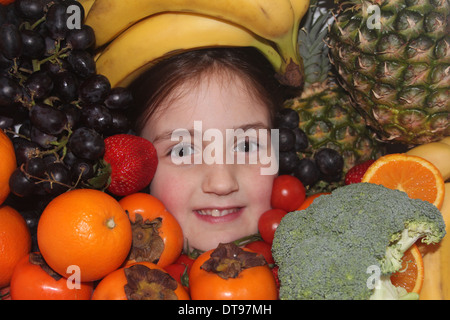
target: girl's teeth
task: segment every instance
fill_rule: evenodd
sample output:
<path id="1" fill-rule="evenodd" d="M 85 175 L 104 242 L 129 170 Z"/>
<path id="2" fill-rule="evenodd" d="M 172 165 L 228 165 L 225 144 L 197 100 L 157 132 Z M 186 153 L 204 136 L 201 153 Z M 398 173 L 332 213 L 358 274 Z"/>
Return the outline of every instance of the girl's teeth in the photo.
<path id="1" fill-rule="evenodd" d="M 211 210 L 198 210 L 197 212 L 202 215 L 209 215 L 215 217 L 219 217 L 224 216 L 231 213 L 235 211 L 235 209 L 227 209 L 225 210 L 213 209 Z"/>

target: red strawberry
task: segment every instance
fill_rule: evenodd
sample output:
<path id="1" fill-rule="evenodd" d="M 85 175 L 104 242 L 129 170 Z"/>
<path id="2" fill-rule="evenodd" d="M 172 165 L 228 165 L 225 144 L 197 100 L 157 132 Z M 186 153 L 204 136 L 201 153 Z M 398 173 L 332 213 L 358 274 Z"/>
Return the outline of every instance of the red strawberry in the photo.
<path id="1" fill-rule="evenodd" d="M 361 181 L 363 176 L 369 167 L 375 160 L 368 160 L 351 168 L 347 173 L 345 177 L 345 185 L 362 182 Z"/>
<path id="2" fill-rule="evenodd" d="M 105 138 L 105 150 L 104 159 L 111 167 L 111 182 L 107 190 L 118 196 L 125 196 L 139 191 L 149 185 L 154 176 L 157 166 L 158 161 L 157 157 L 156 150 L 151 142 L 141 137 L 128 134 L 118 134 Z"/>

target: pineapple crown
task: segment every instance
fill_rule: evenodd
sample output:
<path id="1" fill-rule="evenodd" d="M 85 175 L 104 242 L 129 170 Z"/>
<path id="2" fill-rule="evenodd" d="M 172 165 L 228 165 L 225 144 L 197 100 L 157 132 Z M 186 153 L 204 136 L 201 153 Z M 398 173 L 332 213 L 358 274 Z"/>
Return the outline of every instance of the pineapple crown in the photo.
<path id="1" fill-rule="evenodd" d="M 303 61 L 305 73 L 305 87 L 307 87 L 317 83 L 322 83 L 326 81 L 329 76 L 331 65 L 328 55 L 328 48 L 325 39 L 328 33 L 328 21 L 331 16 L 331 11 L 323 6 L 319 6 L 319 1 L 311 1 L 311 4 L 303 24 L 300 30 L 298 38 L 299 51 Z"/>

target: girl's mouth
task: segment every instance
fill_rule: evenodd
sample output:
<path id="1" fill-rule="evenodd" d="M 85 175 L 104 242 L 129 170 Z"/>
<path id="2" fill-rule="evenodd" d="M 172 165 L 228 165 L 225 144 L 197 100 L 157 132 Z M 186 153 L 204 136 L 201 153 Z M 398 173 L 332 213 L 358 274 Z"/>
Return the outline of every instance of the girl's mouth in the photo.
<path id="1" fill-rule="evenodd" d="M 194 212 L 198 218 L 208 222 L 213 223 L 227 222 L 235 219 L 241 215 L 243 211 L 243 207 L 235 207 L 231 208 L 207 208 L 196 210 Z"/>

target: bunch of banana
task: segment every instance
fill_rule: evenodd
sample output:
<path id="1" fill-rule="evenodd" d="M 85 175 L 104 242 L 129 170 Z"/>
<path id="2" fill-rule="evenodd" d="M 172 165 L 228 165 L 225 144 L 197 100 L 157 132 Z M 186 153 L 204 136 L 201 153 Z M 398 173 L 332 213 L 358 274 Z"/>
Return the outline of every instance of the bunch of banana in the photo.
<path id="1" fill-rule="evenodd" d="M 406 152 L 406 153 L 424 158 L 432 163 L 438 168 L 441 173 L 445 182 L 450 178 L 450 137 L 447 137 L 439 141 L 425 144 L 417 146 L 413 148 Z"/>
<path id="2" fill-rule="evenodd" d="M 445 221 L 447 234 L 441 241 L 439 244 L 427 246 L 423 248 L 420 247 L 423 252 L 423 258 L 425 274 L 424 280 L 420 294 L 420 300 L 450 300 L 450 181 L 445 184 L 445 196 L 443 204 L 440 210 Z"/>
<path id="3" fill-rule="evenodd" d="M 95 1 L 96 0 L 78 0 L 79 2 L 83 7 L 85 12 L 85 16 L 87 16 L 91 8 Z"/>
<path id="4" fill-rule="evenodd" d="M 85 23 L 94 29 L 96 36 L 96 47 L 102 49 L 97 60 L 97 72 L 108 77 L 113 86 L 125 86 L 147 69 L 157 60 L 173 53 L 198 48 L 225 46 L 242 47 L 254 47 L 262 52 L 272 64 L 281 83 L 299 88 L 303 83 L 303 65 L 298 50 L 297 40 L 300 21 L 309 7 L 309 0 L 244 0 L 240 1 L 232 0 L 129 0 L 81 0 L 87 13 Z"/>
<path id="5" fill-rule="evenodd" d="M 450 182 L 445 182 L 445 195 L 443 204 L 440 210 L 446 224 L 447 234 L 439 244 L 433 245 L 420 246 L 422 252 L 425 271 L 425 275 L 423 285 L 420 294 L 420 299 L 425 300 L 450 300 Z M 405 153 L 424 158 L 434 164 L 440 171 L 445 181 L 450 180 L 450 136 L 439 141 L 421 145 L 414 147 Z"/>

